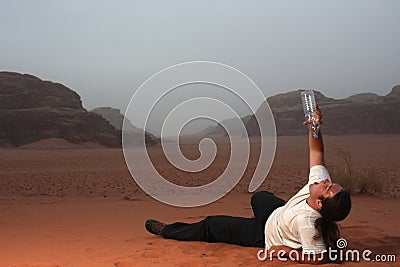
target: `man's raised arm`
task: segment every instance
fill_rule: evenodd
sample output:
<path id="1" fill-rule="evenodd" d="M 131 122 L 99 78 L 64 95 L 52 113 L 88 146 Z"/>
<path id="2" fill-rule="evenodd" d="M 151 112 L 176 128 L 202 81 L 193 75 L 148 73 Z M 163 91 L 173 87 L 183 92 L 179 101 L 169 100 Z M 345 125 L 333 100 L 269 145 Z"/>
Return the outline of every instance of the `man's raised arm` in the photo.
<path id="1" fill-rule="evenodd" d="M 311 125 L 307 125 L 309 129 L 309 141 L 310 161 L 310 168 L 316 165 L 323 165 L 325 164 L 324 159 L 324 148 L 323 139 L 322 135 L 321 130 L 319 131 L 318 138 L 314 138 L 312 132 Z M 318 119 L 319 124 L 322 124 L 322 117 L 321 112 L 318 106 L 316 108 L 316 112 L 315 112 Z M 304 122 L 305 125 L 308 122 Z"/>

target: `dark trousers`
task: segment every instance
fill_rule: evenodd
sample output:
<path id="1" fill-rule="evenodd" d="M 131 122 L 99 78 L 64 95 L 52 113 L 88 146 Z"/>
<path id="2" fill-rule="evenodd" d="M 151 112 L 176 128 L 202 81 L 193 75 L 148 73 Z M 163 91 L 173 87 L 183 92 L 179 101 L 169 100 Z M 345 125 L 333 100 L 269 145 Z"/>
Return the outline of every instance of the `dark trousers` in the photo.
<path id="1" fill-rule="evenodd" d="M 209 216 L 200 222 L 188 224 L 188 223 L 177 222 L 172 224 L 166 225 L 161 234 L 165 238 L 186 241 L 194 241 L 217 242 L 253 247 L 265 247 L 264 233 L 264 229 L 266 221 L 272 212 L 277 208 L 284 205 L 287 202 L 266 191 L 256 192 L 252 197 L 251 202 L 252 209 L 254 214 L 254 218 L 248 218 L 225 216 L 221 215 L 215 216 Z"/>

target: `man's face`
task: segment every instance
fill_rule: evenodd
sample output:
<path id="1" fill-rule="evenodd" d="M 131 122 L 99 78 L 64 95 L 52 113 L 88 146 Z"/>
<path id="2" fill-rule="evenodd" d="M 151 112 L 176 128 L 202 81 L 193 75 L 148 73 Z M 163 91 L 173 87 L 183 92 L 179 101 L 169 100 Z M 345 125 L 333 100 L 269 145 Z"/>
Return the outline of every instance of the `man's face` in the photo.
<path id="1" fill-rule="evenodd" d="M 310 196 L 315 199 L 319 198 L 322 196 L 324 198 L 329 198 L 333 197 L 339 192 L 344 189 L 343 188 L 343 187 L 336 183 L 332 183 L 327 179 L 324 180 L 318 183 L 316 182 L 312 184 L 309 186 L 310 192 Z"/>

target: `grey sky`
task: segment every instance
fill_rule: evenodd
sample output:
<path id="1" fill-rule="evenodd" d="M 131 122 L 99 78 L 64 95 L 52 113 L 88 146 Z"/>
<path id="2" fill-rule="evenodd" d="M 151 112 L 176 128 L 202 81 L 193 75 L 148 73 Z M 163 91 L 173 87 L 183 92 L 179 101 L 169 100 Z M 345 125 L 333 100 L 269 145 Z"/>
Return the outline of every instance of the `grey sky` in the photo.
<path id="1" fill-rule="evenodd" d="M 81 95 L 85 108 L 90 109 L 100 106 L 113 106 L 124 110 L 136 88 L 150 76 L 163 68 L 186 61 L 201 60 L 216 61 L 230 65 L 245 73 L 256 82 L 267 96 L 302 88 L 318 89 L 329 97 L 342 98 L 361 92 L 374 92 L 381 95 L 387 94 L 393 86 L 400 83 L 400 1 L 393 0 L 359 1 L 344 0 L 326 1 L 156 1 L 66 1 L 43 0 L 29 1 L 9 0 L 0 2 L 0 69 L 32 74 L 44 79 L 62 83 L 76 91 Z"/>

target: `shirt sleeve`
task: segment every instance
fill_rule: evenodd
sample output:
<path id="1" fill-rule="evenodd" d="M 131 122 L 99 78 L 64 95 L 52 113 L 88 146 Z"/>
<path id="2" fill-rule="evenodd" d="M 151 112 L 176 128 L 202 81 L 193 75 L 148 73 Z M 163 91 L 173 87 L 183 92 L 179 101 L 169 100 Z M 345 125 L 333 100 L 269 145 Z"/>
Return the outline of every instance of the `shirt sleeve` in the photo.
<path id="1" fill-rule="evenodd" d="M 316 165 L 311 168 L 310 167 L 309 179 L 308 183 L 310 184 L 315 182 L 319 182 L 318 183 L 326 179 L 328 179 L 332 182 L 328 171 L 325 166 L 321 165 Z"/>
<path id="2" fill-rule="evenodd" d="M 317 239 L 313 238 L 317 233 L 315 226 L 311 224 L 309 218 L 307 222 L 303 222 L 301 227 L 299 229 L 299 234 L 302 250 L 305 254 L 317 254 L 321 253 L 326 252 L 326 248 L 322 236 Z M 302 220 L 306 220 L 306 218 L 302 218 Z"/>
<path id="3" fill-rule="evenodd" d="M 305 216 L 297 216 L 296 223 L 298 228 L 298 232 L 302 250 L 306 254 L 315 254 L 324 253 L 326 250 L 324 240 L 321 235 L 318 239 L 313 238 L 317 235 L 317 229 L 315 228 L 314 221 L 311 215 Z"/>

